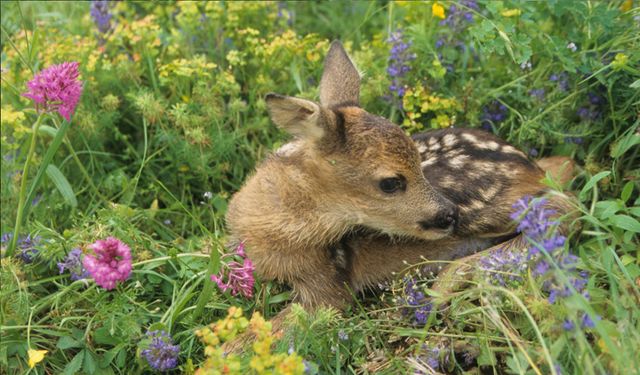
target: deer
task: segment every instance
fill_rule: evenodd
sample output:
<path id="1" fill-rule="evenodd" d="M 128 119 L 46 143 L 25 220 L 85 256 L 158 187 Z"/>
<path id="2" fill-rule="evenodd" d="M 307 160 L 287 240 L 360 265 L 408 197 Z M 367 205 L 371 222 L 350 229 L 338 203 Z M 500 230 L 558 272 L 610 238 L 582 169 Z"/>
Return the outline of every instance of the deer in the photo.
<path id="1" fill-rule="evenodd" d="M 556 157 L 535 163 L 513 146 L 488 132 L 476 129 L 452 128 L 420 133 L 410 137 L 397 125 L 382 117 L 367 112 L 359 104 L 360 74 L 340 42 L 334 40 L 326 56 L 319 89 L 319 102 L 271 93 L 265 98 L 270 117 L 275 124 L 293 136 L 292 140 L 267 157 L 229 201 L 226 221 L 231 243 L 244 243 L 246 254 L 253 262 L 256 274 L 263 280 L 272 280 L 291 285 L 294 301 L 310 312 L 322 306 L 343 309 L 351 304 L 353 294 L 392 278 L 411 264 L 426 260 L 444 262 L 467 257 L 472 262 L 483 251 L 499 246 L 523 247 L 524 241 L 516 232 L 510 214 L 514 203 L 524 195 L 541 196 L 549 190 L 541 181 L 547 171 L 566 183 L 571 177 L 573 165 L 569 158 Z M 567 197 L 549 200 L 559 214 L 566 213 L 571 208 Z M 288 313 L 287 308 L 272 320 L 275 329 L 280 329 Z M 239 349 L 237 343 L 226 346 L 228 350 Z"/>

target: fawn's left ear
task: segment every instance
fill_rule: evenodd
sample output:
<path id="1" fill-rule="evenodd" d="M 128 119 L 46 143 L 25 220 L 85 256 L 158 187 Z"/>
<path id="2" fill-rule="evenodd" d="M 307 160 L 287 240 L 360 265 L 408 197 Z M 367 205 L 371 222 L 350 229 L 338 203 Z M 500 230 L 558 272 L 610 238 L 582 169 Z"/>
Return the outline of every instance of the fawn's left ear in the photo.
<path id="1" fill-rule="evenodd" d="M 300 138 L 318 140 L 324 136 L 326 127 L 324 123 L 320 108 L 316 103 L 304 99 L 269 93 L 265 98 L 270 115 L 274 123 L 289 133 Z"/>
<path id="2" fill-rule="evenodd" d="M 357 70 L 340 42 L 336 40 L 332 43 L 328 53 L 325 59 L 324 69 L 320 84 L 320 103 L 326 107 L 331 107 L 341 105 L 348 105 L 359 106 L 360 76 Z"/>

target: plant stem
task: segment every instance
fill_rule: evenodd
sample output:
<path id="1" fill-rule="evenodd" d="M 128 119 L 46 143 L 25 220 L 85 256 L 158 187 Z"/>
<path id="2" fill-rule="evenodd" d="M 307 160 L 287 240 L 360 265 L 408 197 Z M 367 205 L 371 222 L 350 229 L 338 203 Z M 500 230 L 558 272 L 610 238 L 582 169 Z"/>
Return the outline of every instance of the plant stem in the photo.
<path id="1" fill-rule="evenodd" d="M 26 197 L 27 181 L 29 175 L 29 171 L 35 148 L 39 128 L 45 115 L 43 111 L 38 117 L 32 129 L 32 136 L 27 157 L 23 171 L 19 195 L 19 200 L 14 231 L 11 241 L 6 253 L 6 257 L 11 257 L 14 253 L 23 218 L 24 210 L 24 205 Z"/>

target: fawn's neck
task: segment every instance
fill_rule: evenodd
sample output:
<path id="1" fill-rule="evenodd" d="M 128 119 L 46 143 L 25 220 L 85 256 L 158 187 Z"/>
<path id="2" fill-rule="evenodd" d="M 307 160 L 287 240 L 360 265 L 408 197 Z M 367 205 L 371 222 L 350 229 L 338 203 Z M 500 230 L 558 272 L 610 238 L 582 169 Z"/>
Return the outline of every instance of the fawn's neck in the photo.
<path id="1" fill-rule="evenodd" d="M 308 173 L 310 169 L 302 163 L 287 163 L 277 158 L 265 162 L 232 199 L 227 216 L 227 221 L 233 237 L 237 240 L 246 241 L 249 246 L 255 246 L 265 249 L 271 248 L 281 251 L 288 249 L 296 250 L 308 248 L 324 247 L 337 240 L 350 230 L 351 226 L 348 219 L 349 215 L 340 208 L 327 204 L 327 198 L 314 182 L 314 176 Z"/>

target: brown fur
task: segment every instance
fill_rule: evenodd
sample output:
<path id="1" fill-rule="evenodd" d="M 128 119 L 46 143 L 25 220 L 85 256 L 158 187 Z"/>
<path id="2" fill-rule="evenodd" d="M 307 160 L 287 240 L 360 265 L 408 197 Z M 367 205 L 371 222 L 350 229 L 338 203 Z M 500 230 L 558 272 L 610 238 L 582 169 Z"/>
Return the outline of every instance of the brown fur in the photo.
<path id="1" fill-rule="evenodd" d="M 515 234 L 510 216 L 512 204 L 525 195 L 542 195 L 547 189 L 539 182 L 544 176 L 543 170 L 510 145 L 488 133 L 466 129 L 454 129 L 424 133 L 411 139 L 397 126 L 358 107 L 360 78 L 340 44 L 334 42 L 325 62 L 325 70 L 321 82 L 320 103 L 272 94 L 266 97 L 272 120 L 297 138 L 262 163 L 231 201 L 226 220 L 233 242 L 244 241 L 247 253 L 255 265 L 257 274 L 264 280 L 276 280 L 290 284 L 294 291 L 294 300 L 308 309 L 324 306 L 343 307 L 350 303 L 350 291 L 358 291 L 390 278 L 409 264 L 424 260 L 447 261 L 464 257 L 490 247 Z M 381 191 L 380 180 L 399 176 L 406 182 L 406 190 L 390 194 Z M 557 197 L 551 202 L 566 209 L 565 198 Z M 274 322 L 275 327 L 284 321 L 285 309 Z M 557 173 L 558 178 L 566 180 L 571 172 Z M 228 345 L 226 349 L 237 349 L 242 340 Z M 451 218 L 455 218 L 457 225 L 445 227 Z M 510 243 L 519 246 L 521 237 L 515 237 Z M 554 163 L 544 165 L 553 170 Z"/>

